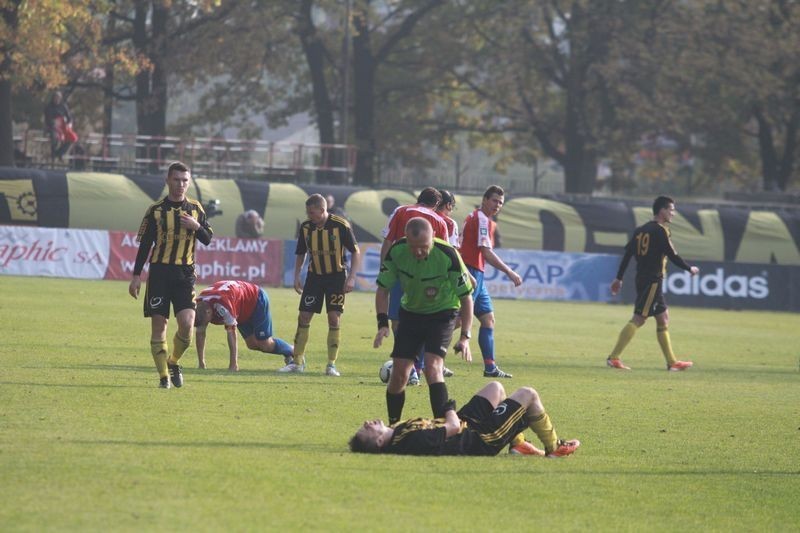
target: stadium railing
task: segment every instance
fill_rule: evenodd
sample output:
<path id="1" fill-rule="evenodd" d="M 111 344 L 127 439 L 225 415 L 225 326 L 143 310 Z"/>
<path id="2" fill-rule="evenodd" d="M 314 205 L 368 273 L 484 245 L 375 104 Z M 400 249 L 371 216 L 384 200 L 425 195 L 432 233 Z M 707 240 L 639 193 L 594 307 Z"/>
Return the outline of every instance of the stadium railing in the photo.
<path id="1" fill-rule="evenodd" d="M 338 176 L 343 183 L 354 171 L 358 151 L 353 145 L 333 144 L 307 144 L 206 137 L 183 138 L 172 136 L 159 136 L 91 133 L 79 140 L 61 160 L 52 158 L 50 154 L 50 140 L 43 131 L 28 129 L 15 137 L 15 143 L 27 157 L 27 164 L 34 167 L 113 172 L 127 172 L 141 174 L 161 173 L 176 159 L 189 165 L 195 175 L 202 177 L 254 178 L 283 176 L 289 178 L 300 178 L 302 174 L 322 172 Z"/>

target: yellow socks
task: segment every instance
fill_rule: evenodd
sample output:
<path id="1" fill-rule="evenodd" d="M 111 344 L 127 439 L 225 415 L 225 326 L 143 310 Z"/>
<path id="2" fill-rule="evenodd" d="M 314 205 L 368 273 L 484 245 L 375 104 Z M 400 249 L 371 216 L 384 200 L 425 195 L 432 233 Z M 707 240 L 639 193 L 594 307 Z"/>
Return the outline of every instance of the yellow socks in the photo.
<path id="1" fill-rule="evenodd" d="M 184 338 L 180 336 L 178 332 L 176 332 L 173 338 L 173 351 L 171 356 L 168 361 L 169 364 L 177 364 L 179 360 L 191 344 L 191 332 L 189 338 Z"/>
<path id="2" fill-rule="evenodd" d="M 638 327 L 633 321 L 629 321 L 620 332 L 617 342 L 609 357 L 612 359 L 618 359 L 625 348 L 637 331 Z"/>
<path id="3" fill-rule="evenodd" d="M 523 432 L 519 432 L 510 442 L 510 446 L 515 446 L 524 442 L 525 442 L 525 438 Z"/>
<path id="4" fill-rule="evenodd" d="M 151 352 L 155 365 L 160 377 L 168 377 L 167 362 L 167 350 L 168 348 L 166 340 L 158 339 L 151 339 Z"/>
<path id="5" fill-rule="evenodd" d="M 558 438 L 550 419 L 546 412 L 532 419 L 530 419 L 528 423 L 530 428 L 544 445 L 546 454 L 552 453 L 556 449 Z"/>
<path id="6" fill-rule="evenodd" d="M 664 356 L 669 367 L 676 363 L 676 359 L 672 350 L 671 341 L 668 329 L 668 327 L 657 327 L 657 338 Z"/>
<path id="7" fill-rule="evenodd" d="M 309 336 L 309 325 L 298 325 L 294 341 L 294 364 L 301 365 L 305 364 L 304 355 Z"/>
<path id="8" fill-rule="evenodd" d="M 337 327 L 329 327 L 327 342 L 328 350 L 328 364 L 334 364 L 338 356 L 340 337 L 340 329 Z"/>

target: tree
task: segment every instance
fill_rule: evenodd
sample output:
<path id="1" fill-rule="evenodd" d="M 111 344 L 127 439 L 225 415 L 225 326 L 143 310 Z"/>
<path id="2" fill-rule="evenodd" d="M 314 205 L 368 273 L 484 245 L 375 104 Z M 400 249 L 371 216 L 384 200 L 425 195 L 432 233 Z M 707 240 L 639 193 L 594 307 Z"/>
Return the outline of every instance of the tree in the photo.
<path id="1" fill-rule="evenodd" d="M 77 0 L 73 1 L 47 0 L 30 1 L 18 0 L 5 0 L 0 3 L 0 165 L 14 165 L 11 105 L 12 88 L 26 88 L 49 89 L 63 85 L 71 78 L 84 74 L 93 68 L 101 55 L 98 46 L 101 32 L 100 15 L 106 7 L 106 3 L 98 0 Z"/>

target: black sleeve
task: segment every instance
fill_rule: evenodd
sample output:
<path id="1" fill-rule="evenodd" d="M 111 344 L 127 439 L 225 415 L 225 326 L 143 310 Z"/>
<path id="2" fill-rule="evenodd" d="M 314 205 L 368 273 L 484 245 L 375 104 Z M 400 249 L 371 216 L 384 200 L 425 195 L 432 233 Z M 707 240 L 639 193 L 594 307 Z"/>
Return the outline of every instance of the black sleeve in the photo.
<path id="1" fill-rule="evenodd" d="M 622 280 L 630 260 L 633 255 L 634 245 L 634 239 L 632 238 L 628 243 L 625 248 L 624 254 L 621 260 L 616 277 L 617 279 Z"/>
<path id="2" fill-rule="evenodd" d="M 664 252 L 671 262 L 684 270 L 689 271 L 691 270 L 691 266 L 683 259 L 677 253 L 666 230 L 660 233 L 663 240 L 662 244 Z"/>
<path id="3" fill-rule="evenodd" d="M 143 222 L 143 226 L 147 224 L 140 233 L 140 241 L 133 272 L 133 275 L 140 275 L 143 269 L 143 267 L 149 256 L 153 243 L 155 240 L 155 228 L 154 224 L 149 223 L 149 212 L 148 215 Z"/>
<path id="4" fill-rule="evenodd" d="M 202 244 L 207 246 L 210 242 L 213 235 L 213 231 L 209 224 L 208 219 L 204 211 L 200 205 L 198 216 L 198 223 L 200 224 L 200 228 L 195 232 L 196 237 Z"/>

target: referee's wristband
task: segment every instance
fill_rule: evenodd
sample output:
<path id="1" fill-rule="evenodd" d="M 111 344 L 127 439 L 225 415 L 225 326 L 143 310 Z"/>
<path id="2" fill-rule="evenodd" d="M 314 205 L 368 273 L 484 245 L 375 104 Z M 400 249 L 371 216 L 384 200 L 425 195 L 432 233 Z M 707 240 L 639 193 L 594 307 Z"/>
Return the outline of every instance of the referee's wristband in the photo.
<path id="1" fill-rule="evenodd" d="M 387 313 L 377 313 L 377 320 L 378 328 L 389 327 L 389 318 Z"/>

